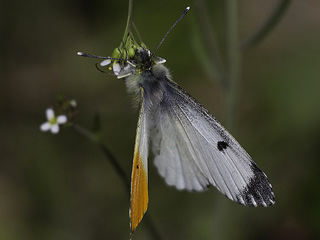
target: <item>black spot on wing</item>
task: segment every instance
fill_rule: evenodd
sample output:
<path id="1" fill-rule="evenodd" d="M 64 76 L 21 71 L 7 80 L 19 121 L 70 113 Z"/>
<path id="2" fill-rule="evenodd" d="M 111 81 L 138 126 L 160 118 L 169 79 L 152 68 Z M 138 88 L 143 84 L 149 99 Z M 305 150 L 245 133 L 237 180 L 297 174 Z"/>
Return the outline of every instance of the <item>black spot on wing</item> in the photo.
<path id="1" fill-rule="evenodd" d="M 228 143 L 227 143 L 224 141 L 218 141 L 217 146 L 218 150 L 220 151 L 224 151 L 224 148 L 225 150 L 228 146 L 229 147 Z"/>
<path id="2" fill-rule="evenodd" d="M 275 203 L 275 199 L 271 184 L 269 182 L 266 176 L 258 167 L 255 163 L 251 163 L 251 170 L 253 171 L 254 175 L 250 180 L 248 184 L 237 196 L 238 202 L 242 202 L 244 205 L 249 206 L 270 206 L 274 204 Z M 241 198 L 244 202 L 244 203 L 240 200 Z"/>

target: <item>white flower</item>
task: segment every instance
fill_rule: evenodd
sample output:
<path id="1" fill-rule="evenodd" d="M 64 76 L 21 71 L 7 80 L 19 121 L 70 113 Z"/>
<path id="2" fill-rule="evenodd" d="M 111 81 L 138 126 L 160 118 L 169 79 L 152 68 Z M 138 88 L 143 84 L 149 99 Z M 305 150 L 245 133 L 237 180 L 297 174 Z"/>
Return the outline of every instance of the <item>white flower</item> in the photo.
<path id="1" fill-rule="evenodd" d="M 105 59 L 107 60 L 103 60 L 100 64 L 102 66 L 106 66 L 110 64 L 111 63 L 111 59 Z"/>
<path id="2" fill-rule="evenodd" d="M 56 134 L 59 132 L 59 124 L 63 124 L 67 122 L 67 117 L 64 115 L 62 115 L 55 117 L 54 111 L 50 108 L 46 110 L 46 116 L 48 121 L 44 123 L 40 126 L 41 131 L 46 131 L 51 130 L 51 133 Z"/>
<path id="3" fill-rule="evenodd" d="M 74 100 L 70 100 L 70 106 L 74 108 L 78 107 L 77 106 L 77 104 L 76 100 L 72 99 Z"/>
<path id="4" fill-rule="evenodd" d="M 116 62 L 114 62 L 113 65 L 113 70 L 115 75 L 118 76 L 119 72 L 120 72 L 121 68 L 120 64 Z"/>
<path id="5" fill-rule="evenodd" d="M 113 71 L 116 76 L 118 76 L 119 72 L 120 72 L 121 68 L 120 64 L 118 62 L 114 61 L 113 64 Z M 110 64 L 111 63 L 111 59 L 107 59 L 103 60 L 100 64 L 100 66 L 106 66 Z"/>

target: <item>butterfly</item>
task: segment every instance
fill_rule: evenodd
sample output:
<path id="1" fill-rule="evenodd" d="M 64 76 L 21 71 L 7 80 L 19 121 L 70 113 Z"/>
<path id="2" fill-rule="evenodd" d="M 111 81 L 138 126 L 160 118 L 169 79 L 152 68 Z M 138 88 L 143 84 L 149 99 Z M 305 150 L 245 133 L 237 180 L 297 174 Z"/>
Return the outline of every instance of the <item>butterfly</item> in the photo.
<path id="1" fill-rule="evenodd" d="M 170 72 L 164 64 L 167 60 L 154 56 L 146 47 L 140 46 L 135 49 L 134 59 L 126 60 L 124 66 L 114 65 L 114 71 L 119 79 L 124 79 L 128 92 L 139 102 L 140 108 L 136 134 L 131 181 L 131 202 L 130 211 L 131 232 L 133 232 L 141 221 L 148 207 L 148 168 L 149 146 L 153 154 L 155 166 L 168 185 L 173 186 L 180 190 L 203 191 L 212 185 L 228 198 L 245 206 L 269 206 L 275 204 L 275 197 L 266 175 L 256 164 L 245 150 L 217 120 L 207 110 L 176 83 L 172 79 Z M 110 57 L 100 64 L 105 65 L 110 64 Z M 86 55 L 82 53 L 78 55 Z"/>
<path id="2" fill-rule="evenodd" d="M 250 156 L 230 134 L 204 107 L 173 81 L 169 71 L 163 64 L 163 60 L 155 61 L 151 58 L 149 50 L 142 48 L 136 53 L 140 56 L 139 69 L 132 65 L 123 72 L 119 72 L 118 78 L 124 74 L 127 88 L 136 98 L 140 98 L 140 110 L 135 143 L 134 156 L 131 180 L 131 207 L 130 214 L 132 231 L 137 227 L 147 209 L 148 201 L 148 168 L 149 144 L 154 156 L 154 162 L 160 174 L 165 180 L 168 185 L 174 186 L 178 189 L 185 189 L 191 191 L 202 191 L 207 189 L 211 184 L 231 200 L 247 206 L 269 206 L 275 203 L 272 188 L 266 176 L 252 160 Z"/>

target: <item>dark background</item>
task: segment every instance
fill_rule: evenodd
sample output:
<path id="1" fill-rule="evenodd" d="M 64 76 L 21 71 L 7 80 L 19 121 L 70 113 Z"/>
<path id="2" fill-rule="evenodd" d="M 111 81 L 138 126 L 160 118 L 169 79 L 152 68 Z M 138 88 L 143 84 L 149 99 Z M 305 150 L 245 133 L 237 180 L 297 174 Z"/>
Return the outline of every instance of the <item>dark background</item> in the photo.
<path id="1" fill-rule="evenodd" d="M 72 129 L 64 129 L 57 135 L 40 132 L 39 127 L 45 120 L 45 109 L 55 103 L 56 94 L 60 93 L 77 100 L 79 112 L 77 123 L 87 128 L 92 127 L 94 115 L 99 112 L 102 122 L 103 142 L 114 154 L 130 177 L 137 115 L 126 92 L 123 81 L 101 73 L 94 68 L 95 60 L 78 57 L 75 52 L 81 51 L 108 56 L 120 42 L 125 27 L 127 15 L 127 1 L 61 1 L 26 1 L 0 1 L 0 77 L 1 91 L 0 112 L 0 239 L 12 240 L 19 239 L 74 239 L 78 240 L 97 239 L 129 239 L 129 196 L 120 178 L 99 149 Z M 149 179 L 150 201 L 147 214 L 152 220 L 163 239 L 315 239 L 319 237 L 320 221 L 320 160 L 319 156 L 320 142 L 320 24 L 320 2 L 316 0 L 292 1 L 279 25 L 259 44 L 247 50 L 242 56 L 241 81 L 239 85 L 234 124 L 231 132 L 267 174 L 274 188 L 276 196 L 276 205 L 269 208 L 247 208 L 231 202 L 213 188 L 203 193 L 191 193 L 168 187 L 158 174 L 151 160 L 149 164 Z M 223 88 L 204 71 L 202 54 L 197 51 L 196 32 L 199 17 L 197 7 L 200 1 L 141 1 L 134 2 L 133 17 L 144 41 L 150 49 L 154 49 L 169 28 L 186 6 L 191 6 L 191 11 L 171 33 L 156 54 L 168 60 L 166 65 L 171 69 L 174 80 L 198 100 L 223 123 L 225 123 L 225 94 Z M 239 38 L 244 39 L 265 21 L 278 1 L 259 1 L 239 1 Z M 225 55 L 225 2 L 221 0 L 206 4 L 221 50 Z M 147 226 L 143 220 L 136 232 L 136 239 L 151 239 Z"/>

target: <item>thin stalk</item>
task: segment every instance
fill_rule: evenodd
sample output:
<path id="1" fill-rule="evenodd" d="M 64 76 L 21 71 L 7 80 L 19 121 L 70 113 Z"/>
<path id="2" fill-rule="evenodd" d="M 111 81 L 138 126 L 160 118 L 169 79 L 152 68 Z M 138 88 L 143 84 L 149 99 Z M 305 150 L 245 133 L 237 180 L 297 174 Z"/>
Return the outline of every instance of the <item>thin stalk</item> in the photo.
<path id="1" fill-rule="evenodd" d="M 284 14 L 291 2 L 291 0 L 281 0 L 274 9 L 273 11 L 267 20 L 251 35 L 246 39 L 242 41 L 242 42 L 239 47 L 241 50 L 245 50 L 257 44 L 268 35 L 277 24 L 284 15 Z"/>
<path id="2" fill-rule="evenodd" d="M 227 83 L 225 78 L 224 67 L 222 63 L 222 59 L 217 40 L 215 34 L 213 30 L 214 28 L 211 23 L 210 17 L 207 10 L 208 8 L 206 5 L 204 0 L 197 0 L 197 8 L 198 14 L 197 18 L 200 26 L 202 35 L 201 34 L 201 39 L 204 43 L 205 48 L 209 50 L 206 53 L 207 57 L 210 61 L 210 65 L 208 69 L 210 75 L 212 75 L 214 79 L 218 81 L 223 87 L 227 88 Z M 206 59 L 202 58 L 205 66 L 207 64 Z"/>
<path id="3" fill-rule="evenodd" d="M 237 20 L 238 22 L 237 5 L 237 0 L 226 0 L 226 15 L 227 47 L 227 59 L 228 65 L 227 70 L 229 85 L 229 90 L 227 93 L 227 98 L 226 102 L 227 106 L 227 115 L 226 120 L 228 129 L 232 129 L 235 115 L 236 104 L 237 94 L 238 85 L 240 77 L 240 53 L 238 49 L 238 27 Z"/>
<path id="4" fill-rule="evenodd" d="M 143 42 L 142 38 L 135 24 L 134 23 L 133 21 L 132 24 L 134 28 L 136 35 L 137 35 L 140 42 L 140 43 L 144 43 Z"/>
<path id="5" fill-rule="evenodd" d="M 240 78 L 239 74 L 240 64 L 240 55 L 238 49 L 238 36 L 237 13 L 237 0 L 226 0 L 226 51 L 227 57 L 226 78 L 228 86 L 226 90 L 226 125 L 228 129 L 232 132 L 235 114 L 236 103 L 238 83 Z M 223 229 L 226 222 L 226 216 L 228 216 L 228 210 L 225 199 L 221 199 L 216 202 L 214 211 L 216 216 L 214 222 L 215 230 L 214 234 L 216 239 L 226 239 L 226 233 Z"/>
<path id="6" fill-rule="evenodd" d="M 128 13 L 127 23 L 126 26 L 122 41 L 122 43 L 125 43 L 129 32 L 130 33 L 131 33 L 132 21 L 132 16 L 133 4 L 133 0 L 129 0 Z"/>
<path id="7" fill-rule="evenodd" d="M 109 161 L 114 169 L 115 169 L 117 173 L 120 177 L 128 192 L 130 191 L 130 181 L 127 176 L 125 172 L 121 166 L 119 164 L 117 160 L 108 148 L 91 132 L 76 124 L 74 124 L 73 127 L 75 130 L 93 142 L 98 146 L 105 156 Z"/>

